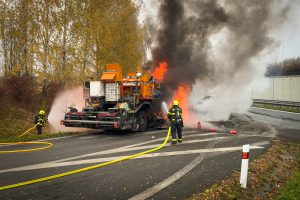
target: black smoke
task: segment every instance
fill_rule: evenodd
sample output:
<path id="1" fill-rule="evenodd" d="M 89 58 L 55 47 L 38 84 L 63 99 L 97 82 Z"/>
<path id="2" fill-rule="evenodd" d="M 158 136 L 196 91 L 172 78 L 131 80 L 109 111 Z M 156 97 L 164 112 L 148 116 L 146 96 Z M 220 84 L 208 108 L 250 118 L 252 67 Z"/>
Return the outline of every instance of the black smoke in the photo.
<path id="1" fill-rule="evenodd" d="M 180 83 L 191 85 L 195 84 L 196 80 L 201 80 L 202 83 L 211 82 L 211 86 L 220 84 L 224 84 L 234 76 L 238 76 L 241 73 L 254 73 L 253 69 L 250 63 L 251 59 L 268 47 L 272 45 L 274 41 L 269 37 L 268 33 L 274 24 L 282 22 L 285 16 L 277 20 L 270 19 L 271 9 L 275 2 L 271 0 L 267 1 L 255 0 L 230 0 L 226 1 L 208 0 L 164 0 L 161 4 L 159 11 L 160 22 L 160 26 L 157 33 L 156 47 L 152 50 L 153 60 L 153 67 L 158 66 L 160 62 L 167 61 L 169 65 L 169 69 L 162 85 L 163 100 L 169 100 Z M 214 59 L 210 53 L 211 47 L 209 39 L 212 35 L 226 28 L 227 34 L 226 41 L 222 41 L 226 48 L 222 56 Z M 288 10 L 287 8 L 282 12 L 282 16 Z M 215 60 L 221 61 L 218 64 Z"/>
<path id="2" fill-rule="evenodd" d="M 160 13 L 162 28 L 158 31 L 157 42 L 159 46 L 153 50 L 153 66 L 158 66 L 161 61 L 167 61 L 169 68 L 166 77 L 162 86 L 162 92 L 164 99 L 168 98 L 177 88 L 180 83 L 191 85 L 194 84 L 196 79 L 204 76 L 209 73 L 209 67 L 207 63 L 205 47 L 207 42 L 207 36 L 228 19 L 223 8 L 217 5 L 215 1 L 202 2 L 200 5 L 197 1 L 190 1 L 188 5 L 197 7 L 197 16 L 193 16 L 187 17 L 183 2 L 180 0 L 165 0 L 161 5 L 159 13 Z"/>

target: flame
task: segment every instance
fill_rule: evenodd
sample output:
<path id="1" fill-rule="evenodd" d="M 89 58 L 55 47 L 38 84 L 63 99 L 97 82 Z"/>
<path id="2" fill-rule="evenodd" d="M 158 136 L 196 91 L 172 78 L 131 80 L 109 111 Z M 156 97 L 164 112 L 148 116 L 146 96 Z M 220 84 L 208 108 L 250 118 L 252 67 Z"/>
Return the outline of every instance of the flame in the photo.
<path id="1" fill-rule="evenodd" d="M 190 94 L 191 90 L 191 86 L 190 86 L 186 84 L 180 84 L 177 89 L 173 97 L 173 100 L 177 100 L 179 101 L 179 105 L 182 110 L 183 116 L 182 116 L 185 123 L 185 125 L 187 121 L 188 122 L 193 121 L 193 114 L 190 110 L 190 106 L 188 98 Z M 170 106 L 174 103 L 172 102 L 171 101 Z"/>
<path id="2" fill-rule="evenodd" d="M 170 108 L 173 104 L 173 100 L 178 100 L 179 102 L 179 106 L 181 107 L 183 115 L 183 119 L 185 126 L 192 127 L 194 127 L 196 123 L 195 121 L 197 117 L 196 117 L 191 108 L 192 108 L 190 104 L 189 103 L 189 99 L 188 99 L 191 92 L 191 86 L 187 84 L 181 83 L 178 87 L 174 95 L 172 100 L 169 104 Z M 163 61 L 152 71 L 152 75 L 154 79 L 161 83 L 163 82 L 166 74 L 168 70 L 168 63 L 165 61 Z"/>
<path id="3" fill-rule="evenodd" d="M 158 66 L 153 70 L 152 75 L 154 79 L 161 83 L 162 81 L 163 83 L 164 78 L 168 68 L 168 65 L 166 61 L 164 61 L 160 63 L 159 66 Z"/>

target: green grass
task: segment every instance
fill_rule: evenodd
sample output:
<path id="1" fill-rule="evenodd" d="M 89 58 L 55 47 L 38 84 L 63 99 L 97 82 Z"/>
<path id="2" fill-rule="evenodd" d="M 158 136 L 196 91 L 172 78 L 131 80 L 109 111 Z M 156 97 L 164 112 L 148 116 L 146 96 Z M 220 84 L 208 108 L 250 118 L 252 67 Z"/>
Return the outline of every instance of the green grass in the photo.
<path id="1" fill-rule="evenodd" d="M 30 128 L 34 126 L 33 121 L 33 120 L 35 113 L 29 111 L 15 106 L 7 106 L 3 108 L 3 112 L 0 112 L 0 142 L 6 143 L 8 142 L 31 141 L 43 139 L 50 138 L 65 136 L 70 135 L 80 134 L 82 133 L 70 132 L 61 132 L 53 133 L 49 134 L 49 128 L 45 127 L 44 129 L 43 127 L 43 134 L 39 135 L 36 134 L 36 130 L 33 130 L 28 133 L 24 136 L 20 138 L 16 138 Z"/>
<path id="2" fill-rule="evenodd" d="M 273 105 L 269 105 L 263 104 L 255 103 L 254 102 L 253 107 L 263 108 L 276 110 L 285 111 L 289 112 L 300 113 L 300 109 L 296 107 L 280 106 Z"/>
<path id="3" fill-rule="evenodd" d="M 34 125 L 33 123 L 34 113 L 28 111 L 24 109 L 19 108 L 12 106 L 6 106 L 0 114 L 0 139 L 10 138 L 15 137 L 19 135 Z"/>
<path id="4" fill-rule="evenodd" d="M 39 140 L 43 139 L 59 137 L 66 136 L 82 134 L 86 134 L 83 132 L 59 132 L 55 133 L 47 134 L 43 134 L 39 135 L 35 134 L 26 135 L 20 138 L 15 137 L 1 138 L 0 139 L 0 143 L 20 142 L 31 141 Z"/>
<path id="5" fill-rule="evenodd" d="M 41 91 L 37 91 L 36 98 L 30 104 L 26 105 L 21 104 L 10 98 L 5 96 L 0 99 L 0 142 L 4 143 L 15 142 L 19 142 L 39 140 L 43 139 L 59 137 L 63 136 L 84 134 L 84 132 L 64 132 L 50 133 L 50 127 L 47 122 L 46 125 L 43 129 L 43 133 L 40 135 L 38 135 L 36 129 L 32 130 L 22 137 L 18 138 L 19 134 L 20 135 L 30 128 L 34 126 L 34 117 L 41 108 L 46 109 L 44 108 L 48 106 L 41 106 L 39 102 L 41 95 L 40 96 Z"/>
<path id="6" fill-rule="evenodd" d="M 36 129 L 32 130 L 22 137 L 18 138 L 19 134 L 20 135 L 30 128 L 34 126 L 33 120 L 35 113 L 29 111 L 15 106 L 6 106 L 0 114 L 0 143 L 22 142 L 39 140 L 58 137 L 73 135 L 86 134 L 83 132 L 66 132 L 48 133 L 49 129 L 46 124 L 46 128 L 43 128 L 43 132 L 40 136 L 36 133 Z"/>
<path id="7" fill-rule="evenodd" d="M 300 198 L 300 154 L 298 157 L 297 164 L 298 166 L 295 172 L 290 180 L 279 190 L 278 195 L 276 199 L 279 200 L 299 200 Z"/>

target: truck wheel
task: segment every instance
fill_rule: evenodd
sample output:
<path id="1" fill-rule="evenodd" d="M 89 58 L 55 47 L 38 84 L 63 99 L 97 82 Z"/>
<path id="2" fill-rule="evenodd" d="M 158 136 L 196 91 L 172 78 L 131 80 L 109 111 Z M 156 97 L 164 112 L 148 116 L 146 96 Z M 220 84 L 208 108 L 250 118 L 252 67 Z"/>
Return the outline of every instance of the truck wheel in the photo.
<path id="1" fill-rule="evenodd" d="M 145 113 L 146 112 L 141 112 L 140 115 L 139 127 L 139 131 L 145 131 L 147 128 L 147 117 Z"/>
<path id="2" fill-rule="evenodd" d="M 141 111 L 143 112 L 139 112 L 139 115 L 138 113 L 136 123 L 132 124 L 132 126 L 131 130 L 135 132 L 140 132 L 146 130 L 147 126 L 147 118 L 145 112 Z"/>
<path id="3" fill-rule="evenodd" d="M 139 123 L 135 122 L 137 123 L 132 124 L 131 132 L 132 131 L 136 132 L 139 131 Z"/>

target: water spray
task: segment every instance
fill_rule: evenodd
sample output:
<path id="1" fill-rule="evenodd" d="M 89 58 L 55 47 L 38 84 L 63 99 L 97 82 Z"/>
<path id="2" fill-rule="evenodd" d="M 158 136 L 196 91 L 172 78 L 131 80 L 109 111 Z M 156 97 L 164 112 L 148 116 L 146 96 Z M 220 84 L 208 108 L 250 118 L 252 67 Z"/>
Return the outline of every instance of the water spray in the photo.
<path id="1" fill-rule="evenodd" d="M 168 107 L 166 102 L 164 101 L 162 101 L 161 105 L 161 109 L 164 115 L 167 115 L 168 111 Z"/>

